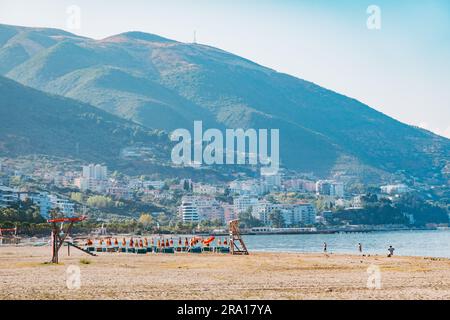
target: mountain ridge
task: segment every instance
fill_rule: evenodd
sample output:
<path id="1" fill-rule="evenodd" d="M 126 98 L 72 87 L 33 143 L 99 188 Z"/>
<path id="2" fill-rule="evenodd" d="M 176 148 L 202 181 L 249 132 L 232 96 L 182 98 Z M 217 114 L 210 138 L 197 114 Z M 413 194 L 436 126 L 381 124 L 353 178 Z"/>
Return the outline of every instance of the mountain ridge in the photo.
<path id="1" fill-rule="evenodd" d="M 267 68 L 249 60 L 211 46 L 184 43 L 151 34 L 133 31 L 97 40 L 67 36 L 55 43 L 43 46 L 24 60 L 23 55 L 15 61 L 13 56 L 6 54 L 9 45 L 0 45 L 0 64 L 8 65 L 9 70 L 0 69 L 0 73 L 26 85 L 45 91 L 82 101 L 150 128 L 172 130 L 180 127 L 191 128 L 194 120 L 204 120 L 205 126 L 220 128 L 280 128 L 281 159 L 286 166 L 299 171 L 316 173 L 320 176 L 336 175 L 336 168 L 344 166 L 348 158 L 362 167 L 356 171 L 369 171 L 388 174 L 403 170 L 414 176 L 425 178 L 436 177 L 450 157 L 450 140 L 400 122 L 354 99 L 296 77 Z M 28 46 L 34 41 L 25 34 L 17 46 Z M 133 41 L 117 41 L 125 36 Z M 343 170 L 351 173 L 353 169 L 349 166 Z M 4 32 L 0 24 L 0 35 Z"/>

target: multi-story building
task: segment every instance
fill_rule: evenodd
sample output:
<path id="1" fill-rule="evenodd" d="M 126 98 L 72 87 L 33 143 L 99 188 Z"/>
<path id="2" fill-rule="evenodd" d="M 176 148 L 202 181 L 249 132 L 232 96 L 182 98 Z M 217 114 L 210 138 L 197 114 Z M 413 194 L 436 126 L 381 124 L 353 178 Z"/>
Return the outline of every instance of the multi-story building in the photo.
<path id="1" fill-rule="evenodd" d="M 238 215 L 241 213 L 245 212 L 254 206 L 258 204 L 258 200 L 256 197 L 252 197 L 247 195 L 241 195 L 243 196 L 234 197 L 233 200 L 233 204 L 235 213 Z"/>
<path id="2" fill-rule="evenodd" d="M 199 194 L 210 195 L 222 193 L 224 192 L 224 188 L 223 187 L 219 187 L 212 185 L 206 184 L 194 183 L 193 186 L 193 193 L 195 194 Z"/>
<path id="3" fill-rule="evenodd" d="M 107 178 L 107 167 L 99 164 L 90 164 L 90 165 L 82 167 L 82 177 L 88 179 L 102 180 L 106 180 Z"/>
<path id="4" fill-rule="evenodd" d="M 241 181 L 237 180 L 230 183 L 229 187 L 231 194 L 245 195 L 254 196 L 262 195 L 265 191 L 260 181 L 256 180 L 251 180 Z"/>
<path id="5" fill-rule="evenodd" d="M 355 208 L 362 208 L 363 206 L 363 198 L 362 200 L 363 195 L 356 195 L 358 196 L 354 196 L 351 201 L 351 206 Z"/>
<path id="6" fill-rule="evenodd" d="M 234 210 L 234 206 L 229 204 L 222 204 L 222 205 L 224 212 L 224 219 L 226 223 L 232 220 L 234 220 L 238 218 L 238 214 L 237 216 Z"/>
<path id="7" fill-rule="evenodd" d="M 293 206 L 293 219 L 292 219 L 294 226 L 295 224 L 312 225 L 316 223 L 316 210 L 314 205 L 310 203 L 298 203 L 294 205 Z"/>
<path id="8" fill-rule="evenodd" d="M 75 180 L 75 184 L 80 190 L 85 191 L 89 190 L 101 193 L 105 192 L 108 187 L 107 172 L 107 167 L 105 166 L 90 164 L 90 165 L 82 167 L 82 176 Z"/>
<path id="9" fill-rule="evenodd" d="M 269 225 L 272 223 L 270 218 L 272 213 L 276 210 L 280 211 L 283 218 L 284 224 L 285 226 L 290 227 L 302 224 L 305 225 L 311 225 L 316 223 L 316 211 L 314 205 L 310 203 L 282 204 L 275 204 L 270 202 L 266 200 L 260 200 L 253 208 L 252 214 L 256 218 L 263 222 L 264 225 Z"/>
<path id="10" fill-rule="evenodd" d="M 218 221 L 221 223 L 225 222 L 224 208 L 222 203 L 218 202 L 215 198 L 211 197 L 197 196 L 186 196 L 182 198 L 182 204 L 179 209 L 182 218 L 184 222 L 195 222 L 208 220 L 211 221 Z"/>
<path id="11" fill-rule="evenodd" d="M 40 214 L 43 218 L 48 219 L 50 218 L 50 211 L 52 208 L 49 197 L 47 193 L 38 193 L 40 194 L 35 194 L 30 196 L 29 199 L 35 204 L 39 206 L 40 210 Z"/>
<path id="12" fill-rule="evenodd" d="M 182 203 L 180 207 L 180 212 L 183 222 L 188 223 L 197 223 L 199 220 L 199 214 L 197 206 L 194 197 L 190 197 L 186 196 L 182 198 Z"/>
<path id="13" fill-rule="evenodd" d="M 269 192 L 275 190 L 280 190 L 281 188 L 281 183 L 282 179 L 280 174 L 272 174 L 270 175 L 263 175 L 261 178 L 261 184 L 263 187 L 265 192 Z"/>
<path id="14" fill-rule="evenodd" d="M 344 197 L 344 185 L 342 182 L 338 182 L 330 180 L 320 180 L 316 182 L 316 193 L 319 195 L 323 195 L 341 198 Z"/>
<path id="15" fill-rule="evenodd" d="M 210 199 L 206 200 L 200 200 L 197 204 L 199 215 L 199 220 L 202 221 L 206 220 L 213 221 L 218 221 L 221 223 L 225 222 L 224 221 L 224 209 L 221 203 L 220 203 L 214 199 Z"/>
<path id="16" fill-rule="evenodd" d="M 55 195 L 50 195 L 46 193 L 41 193 L 35 194 L 29 197 L 31 201 L 39 206 L 41 216 L 46 219 L 49 219 L 50 217 L 51 210 L 58 209 L 61 214 L 65 217 L 70 217 L 74 216 L 75 210 L 75 204 L 66 199 L 62 199 Z"/>
<path id="17" fill-rule="evenodd" d="M 282 206 L 279 204 L 274 204 L 264 199 L 262 199 L 257 202 L 253 207 L 252 213 L 253 217 L 260 220 L 263 224 L 267 225 L 271 223 L 270 222 L 269 216 L 273 211 L 277 209 L 281 210 Z"/>
<path id="18" fill-rule="evenodd" d="M 160 190 L 164 188 L 165 184 L 165 182 L 160 180 L 156 180 L 154 181 L 145 181 L 143 182 L 143 186 L 145 189 L 149 189 L 154 188 L 152 189 Z"/>
<path id="19" fill-rule="evenodd" d="M 121 186 L 110 186 L 109 188 L 108 186 L 107 193 L 110 195 L 118 199 L 121 199 L 128 200 L 132 199 L 133 194 L 131 190 L 129 188 Z"/>
<path id="20" fill-rule="evenodd" d="M 8 207 L 19 201 L 19 194 L 18 190 L 4 186 L 0 186 L 0 207 Z"/>
<path id="21" fill-rule="evenodd" d="M 75 211 L 74 207 L 74 203 L 70 202 L 69 200 L 60 198 L 54 195 L 49 195 L 48 197 L 52 209 L 59 209 L 62 214 L 66 217 L 71 217 L 74 215 Z"/>
<path id="22" fill-rule="evenodd" d="M 389 194 L 401 194 L 406 193 L 411 191 L 411 189 L 407 186 L 404 184 L 396 184 L 394 185 L 389 185 L 381 186 L 380 188 L 382 192 L 382 193 Z"/>

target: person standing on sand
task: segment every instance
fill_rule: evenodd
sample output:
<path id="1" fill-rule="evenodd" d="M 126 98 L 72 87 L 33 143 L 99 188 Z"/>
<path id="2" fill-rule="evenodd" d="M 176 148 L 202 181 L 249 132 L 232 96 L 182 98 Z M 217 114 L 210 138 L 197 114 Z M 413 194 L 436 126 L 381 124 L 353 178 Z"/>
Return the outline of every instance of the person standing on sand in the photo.
<path id="1" fill-rule="evenodd" d="M 324 242 L 323 247 L 323 252 L 326 253 L 327 253 L 327 244 L 328 243 Z"/>
<path id="2" fill-rule="evenodd" d="M 393 246 L 391 244 L 388 249 L 389 252 L 388 257 L 392 257 L 394 253 L 395 248 L 391 247 Z"/>

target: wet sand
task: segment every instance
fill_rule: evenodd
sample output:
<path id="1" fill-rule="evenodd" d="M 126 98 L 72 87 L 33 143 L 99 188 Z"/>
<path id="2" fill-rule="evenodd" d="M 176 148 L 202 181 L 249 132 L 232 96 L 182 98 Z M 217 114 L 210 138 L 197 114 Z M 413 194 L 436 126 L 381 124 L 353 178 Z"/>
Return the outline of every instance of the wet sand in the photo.
<path id="1" fill-rule="evenodd" d="M 379 256 L 363 257 L 355 255 L 338 255 L 279 253 L 252 253 L 248 256 L 233 256 L 226 254 L 205 253 L 201 254 L 150 254 L 144 255 L 113 253 L 103 253 L 96 257 L 92 257 L 72 248 L 70 257 L 67 256 L 67 248 L 62 248 L 59 265 L 46 264 L 50 259 L 50 247 L 24 247 L 2 246 L 0 250 L 0 299 L 220 299 L 450 299 L 450 260 L 444 259 L 413 257 L 391 257 Z M 68 289 L 66 269 L 72 265 L 79 266 L 81 273 L 81 289 Z M 367 268 L 374 265 L 380 269 L 381 289 L 369 289 L 367 285 L 369 274 Z"/>

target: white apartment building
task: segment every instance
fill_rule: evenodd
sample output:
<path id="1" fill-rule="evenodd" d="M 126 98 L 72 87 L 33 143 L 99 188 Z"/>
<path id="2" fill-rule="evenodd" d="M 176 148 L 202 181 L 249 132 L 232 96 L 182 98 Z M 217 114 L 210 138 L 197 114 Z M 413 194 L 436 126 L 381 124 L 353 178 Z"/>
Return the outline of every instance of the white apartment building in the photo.
<path id="1" fill-rule="evenodd" d="M 275 187 L 281 187 L 281 175 L 279 174 L 272 174 L 270 175 L 263 175 L 262 178 L 265 183 L 270 186 Z"/>
<path id="2" fill-rule="evenodd" d="M 331 180 L 320 180 L 316 182 L 316 193 L 319 195 L 324 195 L 341 198 L 344 197 L 344 185 L 342 182 L 338 182 Z"/>
<path id="3" fill-rule="evenodd" d="M 160 180 L 157 180 L 153 181 L 144 181 L 143 183 L 143 187 L 146 189 L 152 188 L 158 190 L 160 190 L 164 188 L 165 184 L 165 182 Z"/>
<path id="4" fill-rule="evenodd" d="M 207 220 L 212 221 L 217 220 L 221 222 L 222 224 L 224 221 L 224 209 L 220 203 L 214 199 L 205 199 L 207 200 L 200 199 L 198 203 L 197 204 L 199 215 L 199 220 L 202 221 Z"/>
<path id="5" fill-rule="evenodd" d="M 381 186 L 380 188 L 382 192 L 382 193 L 389 194 L 401 194 L 406 193 L 411 191 L 411 189 L 407 186 L 404 184 L 396 184 L 394 185 L 389 185 Z"/>
<path id="6" fill-rule="evenodd" d="M 354 196 L 351 201 L 351 206 L 355 208 L 362 208 L 363 206 L 362 195 L 356 195 L 358 196 Z"/>
<path id="7" fill-rule="evenodd" d="M 180 212 L 183 222 L 188 223 L 197 223 L 199 220 L 199 214 L 197 206 L 195 202 L 195 198 L 186 196 L 182 198 L 182 203 L 180 207 Z"/>
<path id="8" fill-rule="evenodd" d="M 88 179 L 102 180 L 106 180 L 107 178 L 107 167 L 99 164 L 90 164 L 90 165 L 82 167 L 82 177 Z"/>
<path id="9" fill-rule="evenodd" d="M 265 191 L 261 184 L 261 182 L 257 180 L 252 180 L 240 181 L 236 180 L 229 183 L 229 188 L 232 194 L 246 195 L 255 196 L 262 195 Z"/>
<path id="10" fill-rule="evenodd" d="M 193 186 L 193 193 L 195 194 L 199 194 L 210 195 L 222 193 L 224 192 L 224 189 L 221 187 L 219 187 L 207 184 L 194 183 Z"/>
<path id="11" fill-rule="evenodd" d="M 107 174 L 107 167 L 98 164 L 94 165 L 95 164 L 90 164 L 90 165 L 82 167 L 82 176 L 75 180 L 75 184 L 81 191 L 85 191 L 89 190 L 101 193 L 105 192 L 108 187 Z"/>
<path id="12" fill-rule="evenodd" d="M 133 194 L 129 188 L 120 186 L 110 186 L 109 188 L 108 186 L 107 192 L 108 194 L 113 196 L 113 197 L 121 199 L 129 200 L 131 199 Z"/>
<path id="13" fill-rule="evenodd" d="M 50 195 L 46 193 L 40 193 L 35 195 L 30 196 L 31 201 L 39 206 L 41 216 L 46 219 L 50 219 L 50 211 L 54 209 L 59 209 L 60 213 L 65 217 L 70 217 L 74 216 L 75 210 L 75 204 L 66 199 L 59 198 L 55 195 Z"/>
<path id="14" fill-rule="evenodd" d="M 19 201 L 19 195 L 18 190 L 4 186 L 0 186 L 0 208 L 3 207 L 8 207 Z"/>
<path id="15" fill-rule="evenodd" d="M 210 221 L 217 220 L 223 223 L 225 219 L 224 216 L 224 209 L 221 203 L 211 197 L 195 196 L 186 196 L 182 198 L 182 204 L 180 208 L 180 213 L 184 222 L 193 222 L 209 220 Z"/>
<path id="16" fill-rule="evenodd" d="M 316 210 L 314 205 L 310 203 L 298 203 L 293 206 L 293 224 L 298 224 L 298 223 L 306 225 L 311 225 L 316 223 Z"/>
<path id="17" fill-rule="evenodd" d="M 256 197 L 252 197 L 247 195 L 241 195 L 243 196 L 234 197 L 233 200 L 233 204 L 235 213 L 238 215 L 241 213 L 245 212 L 250 208 L 258 204 L 258 200 Z"/>
<path id="18" fill-rule="evenodd" d="M 274 204 L 264 199 L 263 200 L 259 200 L 256 205 L 253 206 L 252 216 L 261 221 L 266 225 L 270 224 L 269 216 L 274 210 L 278 209 L 282 210 L 282 205 L 278 204 Z"/>
<path id="19" fill-rule="evenodd" d="M 74 215 L 75 211 L 74 207 L 75 207 L 74 203 L 73 203 L 66 199 L 61 199 L 54 195 L 49 195 L 48 197 L 52 209 L 59 209 L 62 214 L 66 217 L 71 217 Z"/>
<path id="20" fill-rule="evenodd" d="M 292 226 L 300 224 L 309 225 L 316 223 L 316 211 L 314 205 L 309 203 L 285 204 L 275 204 L 271 203 L 266 200 L 260 200 L 257 205 L 253 206 L 253 211 L 252 213 L 254 217 L 262 221 L 266 226 L 271 224 L 270 218 L 270 214 L 275 210 L 280 210 L 283 217 L 284 224 L 287 226 Z"/>

